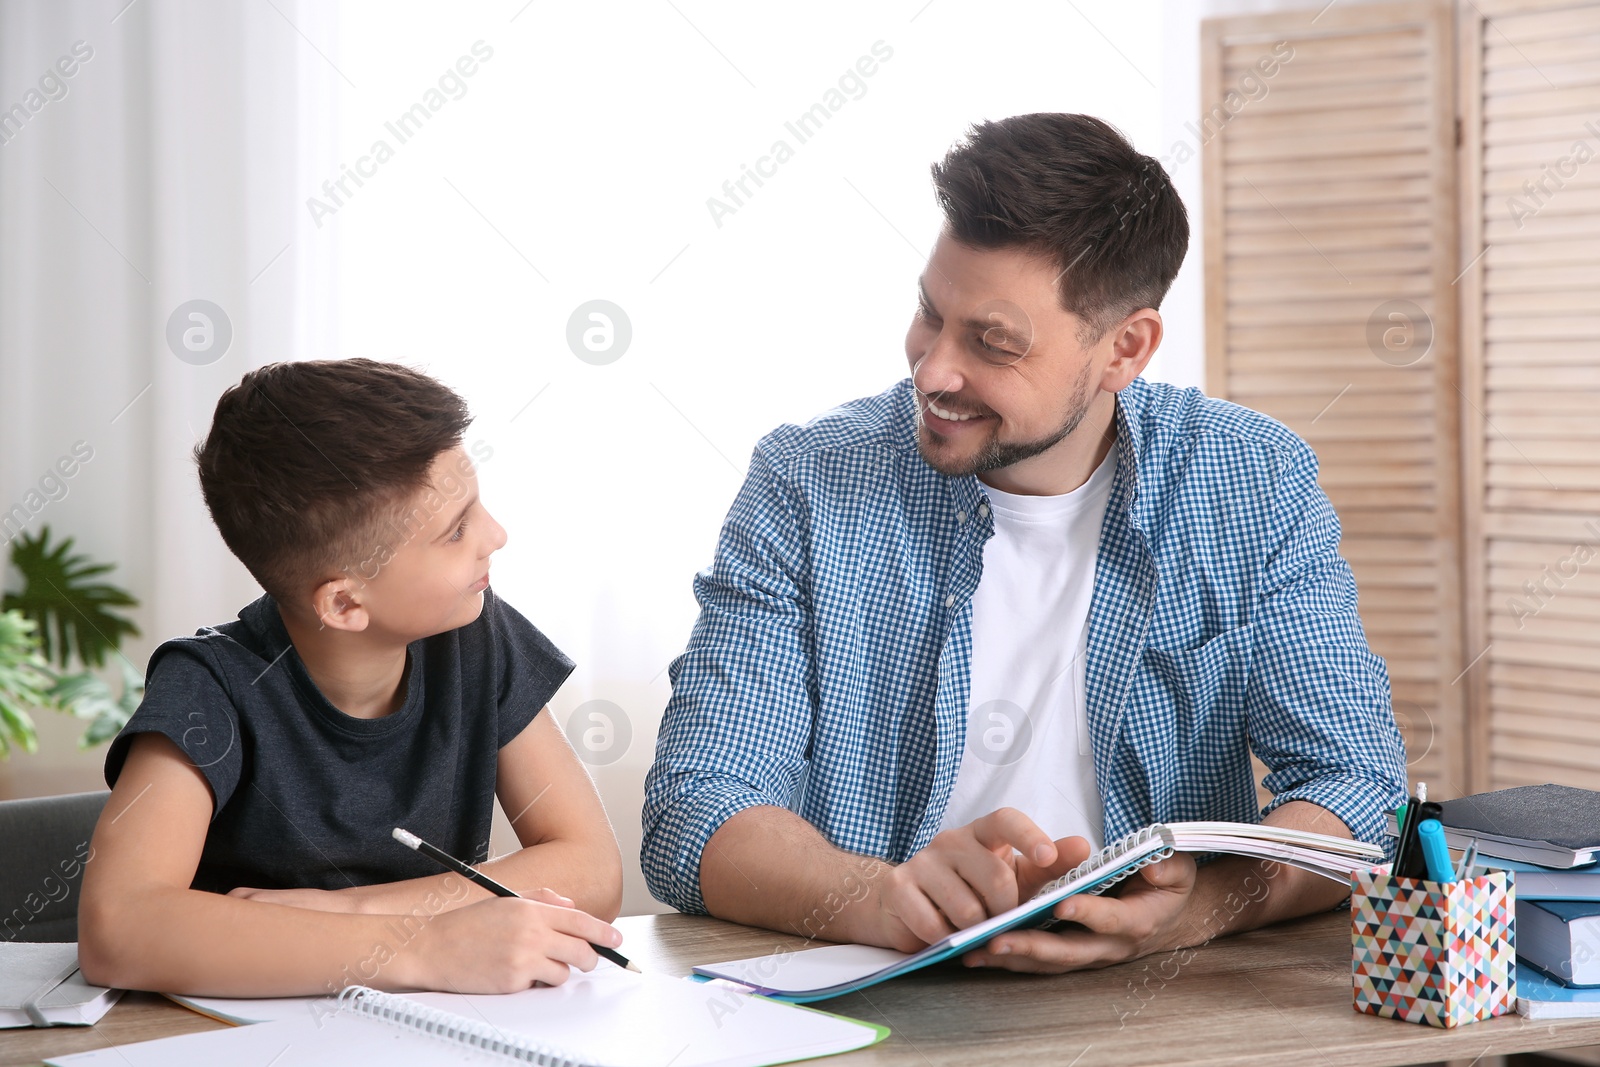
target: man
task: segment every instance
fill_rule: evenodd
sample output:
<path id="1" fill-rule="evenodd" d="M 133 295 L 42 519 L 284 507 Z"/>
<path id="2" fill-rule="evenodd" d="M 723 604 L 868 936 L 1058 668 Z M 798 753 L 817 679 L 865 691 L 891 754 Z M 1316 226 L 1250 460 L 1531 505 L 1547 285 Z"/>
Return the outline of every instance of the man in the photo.
<path id="1" fill-rule="evenodd" d="M 1138 378 L 1163 337 L 1158 307 L 1188 248 L 1187 216 L 1164 171 L 1092 116 L 1040 113 L 977 126 L 932 172 L 946 223 L 920 280 L 919 306 L 906 339 L 909 381 L 763 438 L 723 529 L 714 564 L 694 581 L 702 613 L 680 658 L 645 793 L 643 868 L 655 896 L 681 909 L 813 936 L 912 950 L 1015 905 L 1097 848 L 1154 821 L 1249 820 L 1379 841 L 1383 813 L 1404 795 L 1404 760 L 1384 663 L 1369 651 L 1356 610 L 1356 591 L 1310 448 L 1280 423 L 1237 406 Z M 1201 865 L 1182 853 L 1147 869 L 1114 896 L 1068 898 L 1053 913 L 1076 924 L 1060 932 L 1014 930 L 965 955 L 966 964 L 1050 972 L 1119 961 L 1333 906 L 1346 890 L 1298 870 L 1229 856 Z M 1266 763 L 1272 804 L 1259 810 L 1249 751 Z"/>

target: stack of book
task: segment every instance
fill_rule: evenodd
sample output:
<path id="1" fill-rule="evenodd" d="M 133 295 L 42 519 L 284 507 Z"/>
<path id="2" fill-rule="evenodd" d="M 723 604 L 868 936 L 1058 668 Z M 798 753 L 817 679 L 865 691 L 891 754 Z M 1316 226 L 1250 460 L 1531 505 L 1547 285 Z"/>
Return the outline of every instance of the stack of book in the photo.
<path id="1" fill-rule="evenodd" d="M 1466 849 L 1475 844 L 1480 868 L 1514 871 L 1516 906 L 1515 940 L 1518 963 L 1518 1013 L 1534 1019 L 1600 1015 L 1600 792 L 1548 784 L 1513 788 L 1441 802 L 1446 839 L 1451 848 Z"/>

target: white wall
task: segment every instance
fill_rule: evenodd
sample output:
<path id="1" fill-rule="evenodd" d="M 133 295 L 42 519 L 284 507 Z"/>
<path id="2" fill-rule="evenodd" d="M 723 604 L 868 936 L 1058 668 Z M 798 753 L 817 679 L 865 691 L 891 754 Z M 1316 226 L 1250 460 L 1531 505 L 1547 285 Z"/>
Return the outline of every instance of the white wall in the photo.
<path id="1" fill-rule="evenodd" d="M 575 657 L 580 667 L 553 705 L 564 722 L 587 700 L 610 701 L 632 741 L 598 772 L 629 865 L 626 910 L 650 907 L 637 871 L 639 790 L 669 690 L 664 667 L 682 649 L 695 613 L 689 579 L 706 563 L 755 441 L 774 426 L 883 389 L 906 373 L 902 344 L 924 258 L 939 227 L 927 169 L 973 121 L 1033 111 L 1078 110 L 1103 116 L 1151 153 L 1162 145 L 1163 58 L 1157 3 L 916 3 L 813 4 L 778 17 L 760 6 L 710 3 L 532 6 L 511 22 L 502 10 L 345 7 L 337 64 L 359 89 L 341 88 L 341 158 L 352 166 L 384 129 L 480 38 L 494 53 L 447 104 L 323 225 L 341 251 L 339 352 L 422 364 L 466 393 L 495 456 L 481 471 L 487 501 L 512 536 L 496 567 L 497 588 Z M 575 358 L 563 335 L 577 305 L 598 297 L 621 306 L 633 324 L 632 346 L 613 364 L 595 367 Z M 880 41 L 893 54 L 806 144 L 784 129 Z M 705 203 L 782 138 L 795 153 L 718 227 Z M 1187 383 L 1198 382 L 1199 324 L 1176 317 L 1153 373 Z"/>
<path id="2" fill-rule="evenodd" d="M 116 407 L 145 366 L 176 372 L 152 324 L 180 299 L 211 293 L 213 225 L 247 231 L 244 278 L 232 277 L 237 351 L 185 379 L 183 399 L 149 412 L 139 431 L 116 439 L 44 518 L 120 568 L 118 576 L 146 598 L 138 664 L 161 636 L 229 618 L 251 589 L 198 508 L 185 454 L 219 391 L 248 367 L 276 359 L 364 355 L 422 365 L 465 393 L 479 419 L 471 434 L 495 450 L 481 471 L 487 501 L 512 536 L 495 569 L 497 588 L 578 660 L 579 670 L 553 703 L 563 722 L 590 699 L 615 703 L 629 735 L 595 764 L 629 866 L 626 911 L 650 908 L 637 868 L 640 787 L 668 691 L 664 668 L 684 643 L 695 613 L 689 579 L 706 562 L 755 440 L 775 425 L 884 388 L 906 373 L 901 346 L 923 260 L 939 225 L 927 170 L 972 121 L 1040 110 L 1087 111 L 1118 125 L 1148 154 L 1166 156 L 1197 107 L 1198 7 L 1175 0 L 979 3 L 967 0 L 805 4 L 788 8 L 683 0 L 584 5 L 347 3 L 336 10 L 142 2 L 111 23 L 120 1 L 73 6 L 87 28 L 0 34 L 0 101 L 17 95 L 56 47 L 53 36 L 99 32 L 108 44 L 69 98 L 39 116 L 60 121 L 48 172 L 80 183 L 90 218 L 129 180 L 117 162 L 140 145 L 161 144 L 169 170 L 149 167 L 139 189 L 171 207 L 158 213 L 137 195 L 116 209 L 130 248 L 166 248 L 179 276 L 153 296 L 117 273 L 127 268 L 21 163 L 33 149 L 0 148 L 0 245 L 22 232 L 61 265 L 48 284 L 25 289 L 0 263 L 0 503 L 17 497 L 57 453 Z M 1199 160 L 1171 168 L 1194 227 L 1190 256 L 1163 308 L 1168 333 L 1150 375 L 1188 385 L 1201 382 Z M 42 754 L 10 761 L 14 789 L 93 787 L 101 754 L 70 751 L 74 723 L 50 722 Z M 579 361 L 565 342 L 567 319 L 580 303 L 599 297 L 623 307 L 634 329 L 627 353 L 605 367 Z M 880 40 L 894 53 L 804 145 L 784 130 Z M 404 145 L 387 128 L 481 40 L 494 52 Z M 719 227 L 705 203 L 783 137 L 795 154 Z M 289 89 L 229 72 L 229 58 L 250 47 L 274 48 L 295 77 Z M 306 132 L 286 168 L 270 138 L 230 142 L 225 129 L 240 120 L 272 127 L 291 120 Z M 219 6 L 246 20 L 247 34 L 210 33 L 205 47 L 184 48 L 180 28 Z M 320 186 L 358 164 L 382 138 L 394 153 L 335 206 Z M 209 139 L 181 137 L 187 107 L 214 117 Z M 173 214 L 183 191 L 206 200 L 205 213 Z M 174 505 L 160 510 L 146 483 L 158 472 Z M 140 84 L 167 86 L 144 107 L 128 103 Z M 138 62 L 107 77 L 125 47 Z M 282 248 L 286 253 L 254 283 L 248 278 Z M 311 196 L 338 210 L 313 218 Z"/>

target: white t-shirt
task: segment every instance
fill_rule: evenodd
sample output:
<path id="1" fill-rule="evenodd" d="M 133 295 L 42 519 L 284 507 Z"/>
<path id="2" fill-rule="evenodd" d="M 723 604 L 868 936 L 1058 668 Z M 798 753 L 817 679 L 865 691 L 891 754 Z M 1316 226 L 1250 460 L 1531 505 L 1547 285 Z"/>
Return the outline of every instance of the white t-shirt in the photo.
<path id="1" fill-rule="evenodd" d="M 995 530 L 985 545 L 981 578 L 972 600 L 972 648 L 967 742 L 940 830 L 964 825 L 1001 807 L 1013 807 L 1028 815 L 1053 839 L 1080 834 L 1096 849 L 1102 845 L 1103 813 L 1095 776 L 1086 716 L 1085 671 L 1088 625 L 1100 535 L 1114 479 L 1117 450 L 1113 447 L 1086 483 L 1068 494 L 1053 496 L 1017 496 L 985 486 Z"/>

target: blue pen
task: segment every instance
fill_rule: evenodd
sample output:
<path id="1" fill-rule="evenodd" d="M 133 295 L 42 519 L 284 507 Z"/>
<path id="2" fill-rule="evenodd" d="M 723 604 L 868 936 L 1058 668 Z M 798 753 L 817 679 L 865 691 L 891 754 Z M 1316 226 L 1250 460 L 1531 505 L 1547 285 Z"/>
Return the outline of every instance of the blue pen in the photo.
<path id="1" fill-rule="evenodd" d="M 1418 828 L 1418 839 L 1425 862 L 1429 881 L 1441 883 L 1452 883 L 1455 879 L 1442 826 L 1438 819 L 1429 818 L 1421 821 Z"/>

